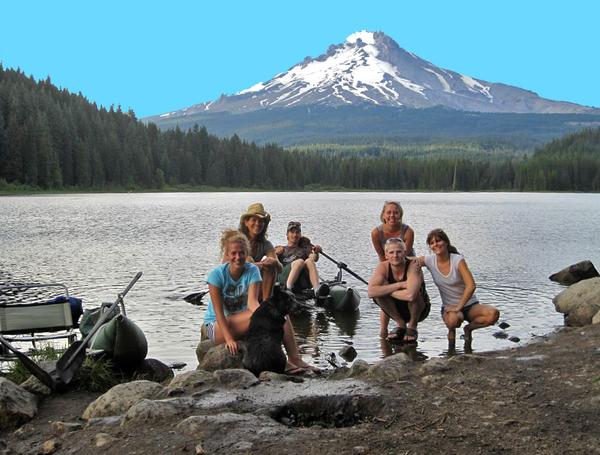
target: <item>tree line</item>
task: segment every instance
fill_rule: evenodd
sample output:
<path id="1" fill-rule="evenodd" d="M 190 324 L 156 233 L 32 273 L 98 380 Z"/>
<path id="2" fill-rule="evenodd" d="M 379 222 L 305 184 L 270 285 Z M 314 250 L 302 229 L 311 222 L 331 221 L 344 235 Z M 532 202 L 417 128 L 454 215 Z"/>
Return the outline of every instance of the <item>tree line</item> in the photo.
<path id="1" fill-rule="evenodd" d="M 176 128 L 161 132 L 155 124 L 145 124 L 137 119 L 133 111 L 124 112 L 118 107 L 104 108 L 90 102 L 80 93 L 74 94 L 53 85 L 50 79 L 37 81 L 18 70 L 4 69 L 0 64 L 0 186 L 23 185 L 35 189 L 156 189 L 181 186 L 221 188 L 247 188 L 285 190 L 320 189 L 435 190 L 600 191 L 600 129 L 586 130 L 549 143 L 529 157 L 518 155 L 486 160 L 436 153 L 425 158 L 390 152 L 384 154 L 322 153 L 317 149 L 286 150 L 274 144 L 261 146 L 241 140 L 238 136 L 223 139 L 209 134 L 205 128 L 196 126 L 186 131 Z"/>

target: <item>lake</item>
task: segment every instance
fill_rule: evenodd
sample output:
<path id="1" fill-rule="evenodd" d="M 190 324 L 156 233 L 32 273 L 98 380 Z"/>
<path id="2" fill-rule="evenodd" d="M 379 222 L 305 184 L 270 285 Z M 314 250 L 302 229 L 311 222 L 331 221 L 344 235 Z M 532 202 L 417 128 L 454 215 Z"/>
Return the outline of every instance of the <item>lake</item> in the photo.
<path id="1" fill-rule="evenodd" d="M 240 215 L 253 202 L 261 201 L 272 215 L 268 238 L 276 245 L 285 243 L 285 229 L 289 220 L 302 221 L 303 232 L 335 259 L 345 262 L 352 271 L 367 279 L 378 261 L 370 241 L 370 230 L 378 223 L 383 200 L 399 200 L 405 211 L 404 221 L 414 228 L 416 253 L 426 254 L 425 238 L 430 229 L 442 227 L 465 258 L 476 280 L 479 300 L 497 306 L 501 312 L 500 321 L 509 322 L 508 334 L 521 338 L 521 344 L 562 326 L 562 315 L 555 312 L 551 299 L 564 288 L 548 280 L 548 275 L 582 259 L 597 259 L 600 249 L 595 232 L 600 223 L 600 194 L 465 193 L 203 193 L 89 194 L 12 197 L 0 197 L 0 282 L 61 282 L 67 285 L 71 294 L 82 298 L 87 309 L 114 299 L 139 270 L 145 274 L 125 298 L 128 315 L 145 331 L 149 344 L 149 355 L 167 363 L 184 361 L 189 369 L 196 367 L 195 348 L 205 307 L 192 306 L 181 299 L 189 293 L 205 288 L 207 273 L 219 263 L 218 240 L 223 229 L 237 227 Z M 304 359 L 327 368 L 326 356 L 351 343 L 362 359 L 373 362 L 390 353 L 390 346 L 380 342 L 378 309 L 366 296 L 366 286 L 346 273 L 345 278 L 363 295 L 359 315 L 344 318 L 318 309 L 293 320 Z M 446 330 L 440 318 L 440 298 L 428 272 L 424 271 L 432 305 L 431 315 L 419 325 L 419 344 L 415 354 L 421 358 L 446 355 Z M 513 347 L 517 344 L 491 336 L 499 328 L 495 327 L 475 331 L 473 347 L 475 352 Z M 322 278 L 333 278 L 337 269 L 324 256 L 318 263 Z"/>

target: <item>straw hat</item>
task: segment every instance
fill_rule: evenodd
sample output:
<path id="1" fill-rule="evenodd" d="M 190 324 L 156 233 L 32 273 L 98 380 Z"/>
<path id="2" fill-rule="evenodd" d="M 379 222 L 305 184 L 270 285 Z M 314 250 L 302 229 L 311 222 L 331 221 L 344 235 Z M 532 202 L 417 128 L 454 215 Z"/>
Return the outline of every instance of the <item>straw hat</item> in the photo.
<path id="1" fill-rule="evenodd" d="M 255 216 L 262 219 L 267 223 L 269 223 L 271 219 L 270 214 L 266 212 L 262 204 L 260 203 L 253 203 L 248 207 L 247 212 L 241 215 L 240 219 L 240 223 L 243 224 L 247 218 Z"/>

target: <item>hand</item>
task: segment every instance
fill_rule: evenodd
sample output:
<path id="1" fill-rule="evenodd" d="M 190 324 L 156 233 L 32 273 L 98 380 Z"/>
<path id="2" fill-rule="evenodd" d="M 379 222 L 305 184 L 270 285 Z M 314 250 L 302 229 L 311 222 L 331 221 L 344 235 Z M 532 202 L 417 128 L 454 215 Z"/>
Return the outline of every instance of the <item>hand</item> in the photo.
<path id="1" fill-rule="evenodd" d="M 445 308 L 445 312 L 459 312 L 463 309 L 457 304 L 453 305 L 449 305 Z"/>
<path id="2" fill-rule="evenodd" d="M 284 247 L 282 246 L 276 246 L 275 249 L 275 254 L 277 255 L 281 255 L 284 251 Z"/>
<path id="3" fill-rule="evenodd" d="M 237 354 L 238 348 L 238 346 L 237 341 L 230 337 L 226 337 L 225 342 L 226 346 L 229 352 L 233 355 Z"/>
<path id="4" fill-rule="evenodd" d="M 314 253 L 318 254 L 322 251 L 322 247 L 319 245 L 313 245 L 313 247 L 312 249 Z"/>

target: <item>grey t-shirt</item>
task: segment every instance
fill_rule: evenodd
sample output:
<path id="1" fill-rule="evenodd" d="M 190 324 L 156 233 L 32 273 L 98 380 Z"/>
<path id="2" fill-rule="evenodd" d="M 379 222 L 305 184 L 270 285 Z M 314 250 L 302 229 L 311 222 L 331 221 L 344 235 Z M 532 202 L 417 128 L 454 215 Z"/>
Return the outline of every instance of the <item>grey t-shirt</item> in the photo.
<path id="1" fill-rule="evenodd" d="M 442 302 L 442 309 L 449 305 L 454 305 L 459 303 L 464 292 L 465 284 L 458 268 L 459 262 L 464 259 L 462 255 L 450 253 L 450 270 L 448 275 L 441 274 L 437 266 L 437 259 L 435 255 L 431 255 L 425 256 L 425 265 L 430 272 L 434 282 L 438 288 Z M 478 302 L 475 292 L 465 305 L 465 307 Z"/>
<path id="2" fill-rule="evenodd" d="M 284 250 L 282 254 L 278 255 L 278 259 L 284 266 L 298 259 L 307 259 L 311 252 L 310 246 L 303 247 L 297 246 L 284 246 Z"/>
<path id="3" fill-rule="evenodd" d="M 261 261 L 264 256 L 270 251 L 274 250 L 273 244 L 268 240 L 264 240 L 264 241 L 256 243 L 256 251 L 251 252 L 251 256 L 255 263 Z"/>

